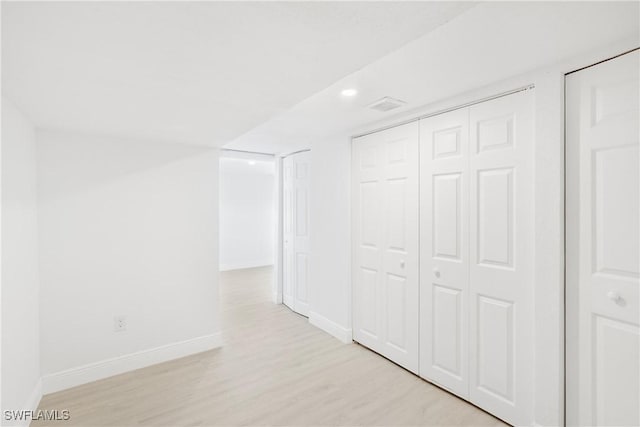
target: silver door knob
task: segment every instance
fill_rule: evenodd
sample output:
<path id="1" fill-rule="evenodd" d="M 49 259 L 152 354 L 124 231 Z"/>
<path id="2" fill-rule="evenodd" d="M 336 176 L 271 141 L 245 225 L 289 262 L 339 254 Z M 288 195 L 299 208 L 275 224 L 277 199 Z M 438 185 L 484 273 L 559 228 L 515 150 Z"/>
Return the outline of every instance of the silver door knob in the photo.
<path id="1" fill-rule="evenodd" d="M 405 262 L 404 260 L 400 260 L 400 264 L 399 262 L 401 268 L 405 268 Z"/>
<path id="2" fill-rule="evenodd" d="M 438 268 L 433 268 L 433 272 L 436 277 L 440 277 L 440 273 L 441 274 Z"/>
<path id="3" fill-rule="evenodd" d="M 616 303 L 618 303 L 622 301 L 622 298 L 618 293 L 613 291 L 609 291 L 607 294 L 607 297 L 611 300 Z"/>

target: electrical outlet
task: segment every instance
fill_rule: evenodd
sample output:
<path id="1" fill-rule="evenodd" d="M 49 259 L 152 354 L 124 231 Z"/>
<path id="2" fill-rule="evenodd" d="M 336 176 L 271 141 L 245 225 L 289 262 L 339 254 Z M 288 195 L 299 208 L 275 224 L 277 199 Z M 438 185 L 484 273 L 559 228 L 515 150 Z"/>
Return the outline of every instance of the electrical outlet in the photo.
<path id="1" fill-rule="evenodd" d="M 115 316 L 114 319 L 114 331 L 117 332 L 121 332 L 126 331 L 127 325 L 127 321 L 126 316 Z"/>

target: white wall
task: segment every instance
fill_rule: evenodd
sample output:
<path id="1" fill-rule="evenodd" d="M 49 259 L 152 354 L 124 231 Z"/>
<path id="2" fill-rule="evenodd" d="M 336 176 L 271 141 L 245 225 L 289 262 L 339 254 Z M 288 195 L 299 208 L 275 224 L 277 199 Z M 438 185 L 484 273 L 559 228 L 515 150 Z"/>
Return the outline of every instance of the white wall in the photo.
<path id="1" fill-rule="evenodd" d="M 135 141 L 68 133 L 38 132 L 38 161 L 41 338 L 43 385 L 45 393 L 183 355 L 215 347 L 220 344 L 218 314 L 218 149 L 153 142 Z M 127 331 L 114 332 L 114 316 L 126 316 Z"/>
<path id="2" fill-rule="evenodd" d="M 220 160 L 220 251 L 220 270 L 225 270 L 270 265 L 274 263 L 276 221 L 275 186 L 275 163 L 273 159 L 229 158 L 223 156 Z"/>
<path id="3" fill-rule="evenodd" d="M 39 399 L 40 363 L 39 357 L 38 268 L 36 172 L 36 143 L 34 127 L 10 101 L 2 96 L 2 144 L 1 148 L 2 194 L 2 245 L 1 254 L 2 276 L 1 330 L 2 360 L 1 368 L 2 382 L 2 410 L 35 409 Z"/>
<path id="4" fill-rule="evenodd" d="M 309 317 L 312 322 L 330 330 L 343 341 L 350 341 L 351 329 L 351 289 L 350 266 L 351 239 L 350 232 L 350 171 L 351 153 L 350 136 L 340 135 L 312 145 L 311 152 L 310 213 L 310 223 L 309 292 L 310 310 Z"/>

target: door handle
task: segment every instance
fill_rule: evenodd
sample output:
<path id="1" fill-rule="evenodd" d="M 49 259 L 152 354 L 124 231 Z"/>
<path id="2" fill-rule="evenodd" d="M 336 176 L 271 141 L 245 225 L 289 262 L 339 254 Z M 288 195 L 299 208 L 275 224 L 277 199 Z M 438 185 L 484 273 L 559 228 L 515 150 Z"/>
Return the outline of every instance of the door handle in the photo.
<path id="1" fill-rule="evenodd" d="M 612 291 L 610 291 L 607 293 L 607 297 L 611 300 L 617 304 L 623 302 L 623 298 L 616 292 Z"/>
<path id="2" fill-rule="evenodd" d="M 400 267 L 404 269 L 405 267 L 405 262 L 404 260 L 400 260 Z"/>
<path id="3" fill-rule="evenodd" d="M 439 278 L 441 274 L 438 268 L 436 266 L 434 269 L 433 267 L 433 272 L 435 276 Z"/>

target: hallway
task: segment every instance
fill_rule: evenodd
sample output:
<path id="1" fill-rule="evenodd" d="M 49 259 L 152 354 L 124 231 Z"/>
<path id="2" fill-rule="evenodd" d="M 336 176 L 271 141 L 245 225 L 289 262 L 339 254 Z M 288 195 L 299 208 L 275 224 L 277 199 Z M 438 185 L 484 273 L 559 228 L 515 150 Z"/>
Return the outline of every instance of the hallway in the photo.
<path id="1" fill-rule="evenodd" d="M 283 305 L 273 305 L 270 293 L 271 267 L 221 272 L 220 288 L 221 322 L 225 342 L 222 348 L 142 369 L 45 396 L 38 409 L 60 410 L 69 409 L 70 421 L 32 422 L 33 426 L 143 425 L 190 426 L 229 425 L 370 425 L 499 426 L 505 424 L 490 415 L 409 373 L 391 362 L 356 344 L 345 345 L 308 323 L 307 319 L 292 312 Z"/>

